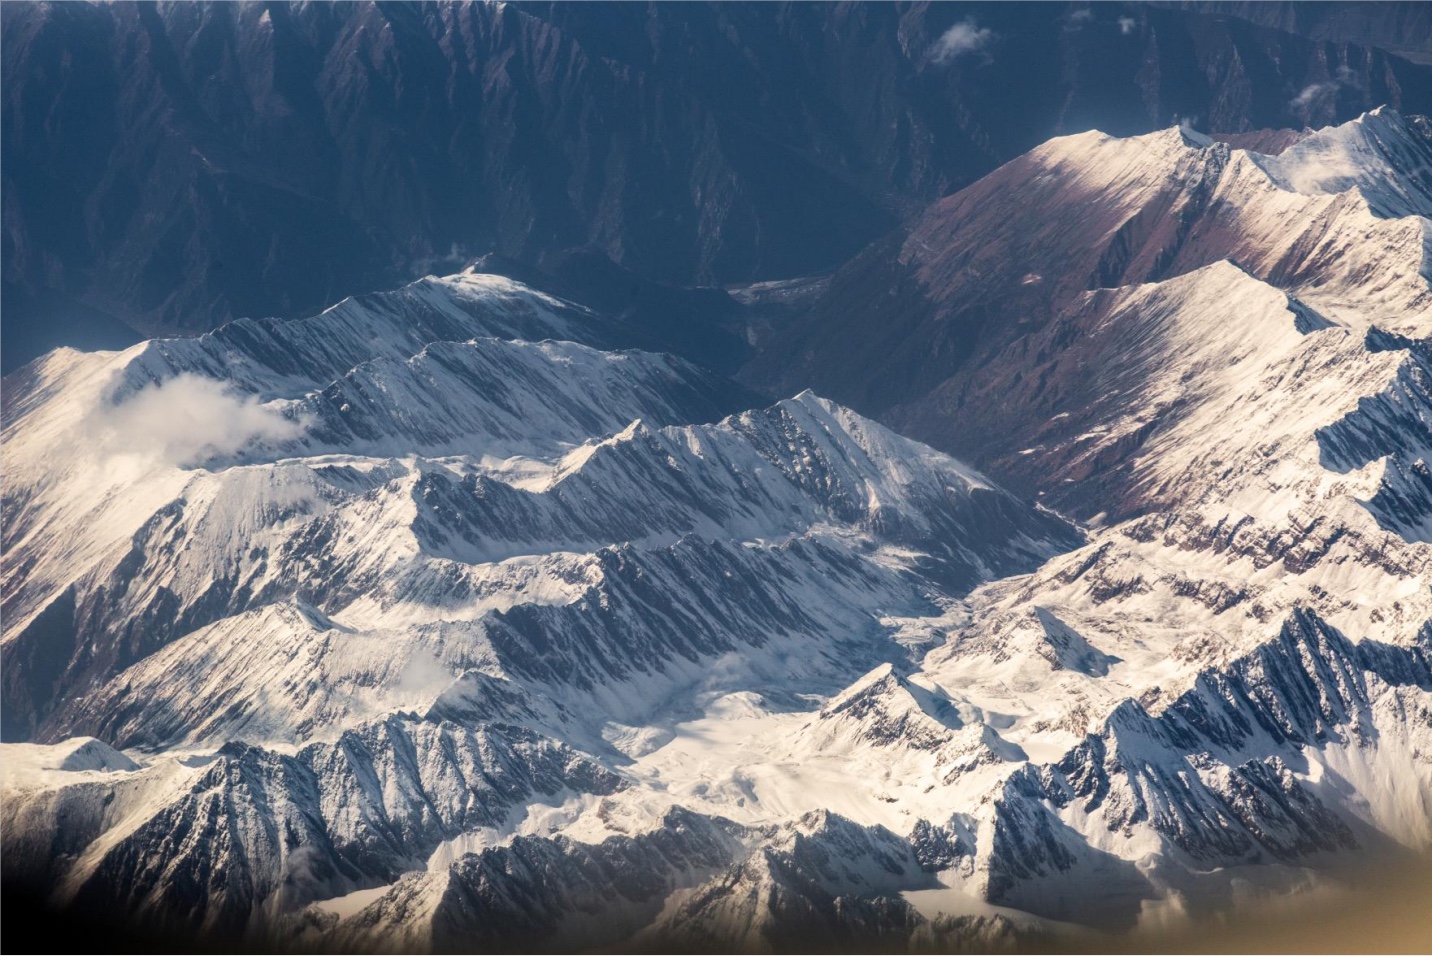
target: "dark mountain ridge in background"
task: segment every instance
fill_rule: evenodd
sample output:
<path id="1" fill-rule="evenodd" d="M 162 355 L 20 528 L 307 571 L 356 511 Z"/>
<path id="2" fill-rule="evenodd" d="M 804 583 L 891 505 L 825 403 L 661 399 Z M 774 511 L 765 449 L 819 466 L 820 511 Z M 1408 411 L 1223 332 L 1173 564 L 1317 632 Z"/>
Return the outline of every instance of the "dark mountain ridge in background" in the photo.
<path id="1" fill-rule="evenodd" d="M 1097 127 L 1115 135 L 1149 131 L 1189 117 L 1199 128 L 1234 131 L 1340 122 L 1383 102 L 1412 113 L 1432 110 L 1432 69 L 1405 58 L 1416 29 L 1391 53 L 1386 18 L 1327 14 L 1315 22 L 1223 6 L 1031 4 L 628 4 L 6 4 L 3 11 L 4 369 L 13 369 L 56 344 L 111 348 L 141 334 L 205 331 L 237 316 L 300 316 L 344 295 L 384 288 L 494 252 L 524 264 L 546 266 L 566 249 L 587 248 L 645 281 L 676 285 L 730 285 L 828 272 L 933 202 L 1055 134 Z"/>
<path id="2" fill-rule="evenodd" d="M 1420 63 L 1432 63 L 1432 8 L 1422 3 L 1372 3 L 1347 0 L 1313 3 L 1299 3 L 1292 0 L 1263 0 L 1259 2 L 1230 2 L 1226 0 L 1156 0 L 1156 4 L 1209 15 L 1233 17 L 1314 40 L 1349 41 L 1378 47 Z"/>

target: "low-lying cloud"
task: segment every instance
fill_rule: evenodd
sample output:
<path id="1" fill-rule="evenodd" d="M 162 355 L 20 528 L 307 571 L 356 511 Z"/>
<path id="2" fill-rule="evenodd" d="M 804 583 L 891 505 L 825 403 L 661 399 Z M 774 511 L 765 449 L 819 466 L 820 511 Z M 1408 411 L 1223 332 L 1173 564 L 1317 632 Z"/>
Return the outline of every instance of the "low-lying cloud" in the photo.
<path id="1" fill-rule="evenodd" d="M 214 458 L 230 456 L 255 445 L 286 441 L 302 435 L 306 425 L 261 404 L 256 396 L 240 395 L 224 382 L 187 373 L 157 384 L 148 385 L 119 402 L 106 407 L 89 422 L 104 450 L 112 455 L 133 455 L 159 460 L 178 466 L 194 466 Z"/>
<path id="2" fill-rule="evenodd" d="M 931 46 L 930 56 L 933 62 L 942 66 L 950 64 L 959 58 L 982 50 L 995 38 L 992 29 L 979 27 L 972 18 L 961 21 L 950 28 Z"/>
<path id="3" fill-rule="evenodd" d="M 1132 33 L 1136 25 L 1136 21 L 1133 17 L 1121 16 L 1117 21 L 1120 32 L 1124 35 L 1128 35 Z"/>
<path id="4" fill-rule="evenodd" d="M 1338 83 L 1329 81 L 1311 84 L 1303 88 L 1290 102 L 1290 106 L 1295 109 L 1305 109 L 1312 106 L 1328 96 L 1335 94 L 1338 88 Z"/>
<path id="5" fill-rule="evenodd" d="M 1341 64 L 1336 69 L 1332 78 L 1328 80 L 1309 84 L 1290 100 L 1289 107 L 1295 111 L 1303 111 L 1321 103 L 1325 98 L 1336 95 L 1341 88 L 1360 89 L 1361 83 L 1356 73 L 1345 64 Z"/>

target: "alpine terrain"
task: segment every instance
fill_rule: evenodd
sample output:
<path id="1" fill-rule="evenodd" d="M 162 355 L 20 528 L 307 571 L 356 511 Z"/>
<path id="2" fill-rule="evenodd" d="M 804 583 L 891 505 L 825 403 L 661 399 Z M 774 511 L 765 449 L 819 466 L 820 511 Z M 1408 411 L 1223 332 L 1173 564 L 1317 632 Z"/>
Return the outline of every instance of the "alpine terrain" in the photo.
<path id="1" fill-rule="evenodd" d="M 1432 122 L 1384 106 L 1325 129 L 1215 139 L 1179 125 L 1123 138 L 1090 131 L 1049 140 L 918 212 L 828 276 L 730 287 L 721 321 L 751 352 L 733 380 L 603 303 L 581 303 L 493 259 L 291 319 L 243 319 L 114 351 L 52 350 L 4 378 L 0 859 L 7 892 L 21 887 L 58 913 L 101 915 L 148 937 L 304 950 L 645 949 L 982 951 L 1184 929 L 1327 888 L 1432 848 Z"/>

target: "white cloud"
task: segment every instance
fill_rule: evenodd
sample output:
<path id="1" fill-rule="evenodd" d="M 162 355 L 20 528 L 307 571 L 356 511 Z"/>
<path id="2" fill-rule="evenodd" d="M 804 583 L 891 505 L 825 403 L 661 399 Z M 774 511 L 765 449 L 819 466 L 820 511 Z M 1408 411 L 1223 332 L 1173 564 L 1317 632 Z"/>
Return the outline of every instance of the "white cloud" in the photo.
<path id="1" fill-rule="evenodd" d="M 1361 78 L 1346 64 L 1339 64 L 1335 70 L 1332 79 L 1307 85 L 1294 97 L 1289 102 L 1290 109 L 1294 111 L 1303 111 L 1321 103 L 1326 98 L 1336 94 L 1339 89 L 1345 88 L 1362 90 Z"/>
<path id="2" fill-rule="evenodd" d="M 1132 33 L 1136 25 L 1136 19 L 1126 16 L 1124 17 L 1119 17 L 1117 21 L 1121 34 L 1128 35 Z"/>
<path id="3" fill-rule="evenodd" d="M 445 275 L 458 270 L 469 260 L 473 258 L 465 247 L 452 243 L 449 250 L 446 254 L 437 253 L 412 260 L 408 267 L 409 271 L 416 274 L 431 275 Z"/>
<path id="4" fill-rule="evenodd" d="M 160 383 L 147 385 L 119 403 L 105 407 L 87 423 L 102 450 L 111 455 L 130 455 L 159 460 L 178 466 L 192 466 L 212 458 L 230 455 L 257 444 L 283 441 L 298 437 L 306 427 L 306 422 L 292 420 L 261 404 L 257 397 L 237 394 L 225 382 L 186 373 Z"/>
<path id="5" fill-rule="evenodd" d="M 1094 16 L 1093 10 L 1087 7 L 1074 10 L 1069 13 L 1066 18 L 1069 23 L 1076 25 L 1081 25 L 1089 22 L 1093 20 Z"/>
<path id="6" fill-rule="evenodd" d="M 1335 71 L 1335 80 L 1339 86 L 1347 87 L 1357 89 L 1363 89 L 1362 83 L 1359 77 L 1350 67 L 1345 64 L 1340 64 Z"/>
<path id="7" fill-rule="evenodd" d="M 1290 102 L 1290 107 L 1297 110 L 1306 109 L 1319 102 L 1325 97 L 1336 92 L 1339 86 L 1337 82 L 1330 81 L 1311 84 L 1302 89 Z"/>
<path id="8" fill-rule="evenodd" d="M 992 30 L 978 27 L 973 19 L 966 19 L 948 29 L 931 47 L 930 56 L 936 65 L 947 65 L 959 57 L 979 51 L 995 38 Z"/>

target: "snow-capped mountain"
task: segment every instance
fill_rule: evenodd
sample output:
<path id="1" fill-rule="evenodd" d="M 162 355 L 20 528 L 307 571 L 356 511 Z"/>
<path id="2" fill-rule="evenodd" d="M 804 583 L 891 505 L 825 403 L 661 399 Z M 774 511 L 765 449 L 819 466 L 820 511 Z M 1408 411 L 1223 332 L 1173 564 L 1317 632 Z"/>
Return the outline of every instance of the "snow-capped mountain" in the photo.
<path id="1" fill-rule="evenodd" d="M 1379 109 L 1343 126 L 1310 133 L 1276 157 L 1238 149 L 1179 128 L 1123 139 L 1092 132 L 1052 140 L 969 187 L 934 204 L 906 230 L 872 247 L 833 276 L 824 300 L 784 331 L 747 373 L 756 381 L 803 382 L 868 414 L 879 413 L 943 448 L 969 449 L 970 457 L 986 463 L 1030 446 L 1013 444 L 1060 413 L 1105 393 L 1087 394 L 1106 383 L 1126 394 L 1143 380 L 1083 374 L 1084 339 L 1102 332 L 1108 310 L 1149 284 L 1159 284 L 1225 262 L 1287 295 L 1302 327 L 1331 324 L 1425 338 L 1432 329 L 1432 298 L 1427 289 L 1427 169 L 1432 167 L 1432 124 Z M 1162 371 L 1169 363 L 1130 364 L 1124 374 Z M 1156 349 L 1159 340 L 1116 343 Z M 1257 334 L 1272 334 L 1267 323 L 1249 323 Z M 1113 357 L 1108 341 L 1091 346 Z M 1010 467 L 1000 474 L 1037 474 Z"/>
<path id="2" fill-rule="evenodd" d="M 5 382 L 4 859 L 6 879 L 47 885 L 53 904 L 117 911 L 146 928 L 336 949 L 856 946 L 995 949 L 1083 927 L 1147 931 L 1325 880 L 1371 855 L 1432 849 L 1432 207 L 1427 124 L 1382 110 L 1265 156 L 1177 129 L 1123 140 L 1092 133 L 1054 140 L 931 208 L 908 232 L 874 246 L 833 279 L 822 306 L 782 334 L 816 383 L 947 448 L 978 449 L 979 470 L 808 390 L 772 403 L 672 356 L 634 350 L 619 324 L 510 280 L 470 272 L 344 303 L 308 320 L 234 323 L 197 339 L 156 340 L 116 353 L 53 352 Z M 896 323 L 856 325 L 861 287 L 880 280 L 909 307 Z M 775 359 L 759 358 L 747 378 L 767 382 Z"/>
<path id="3" fill-rule="evenodd" d="M 396 879 L 434 859 L 502 843 L 541 802 L 587 801 L 634 785 L 618 769 L 671 737 L 673 723 L 728 693 L 767 694 L 784 709 L 835 691 L 883 659 L 908 659 L 895 618 L 932 615 L 982 581 L 1030 570 L 1082 538 L 1066 521 L 1009 496 L 972 470 L 811 394 L 723 417 L 751 396 L 676 358 L 559 340 L 602 341 L 601 318 L 500 278 L 466 274 L 342 304 L 307 321 L 237 323 L 197 339 L 148 342 L 121 353 L 56 353 L 28 369 L 12 390 L 7 433 L 5 727 L 32 768 L 77 738 L 146 755 L 139 764 L 118 753 L 95 767 L 51 760 L 87 777 L 76 791 L 59 771 L 13 773 L 8 853 L 17 874 L 60 881 L 63 901 L 125 908 L 152 928 L 272 932 L 300 906 Z M 55 839 L 76 847 L 72 858 L 47 855 Z M 191 885 L 227 887 L 180 901 Z"/>

